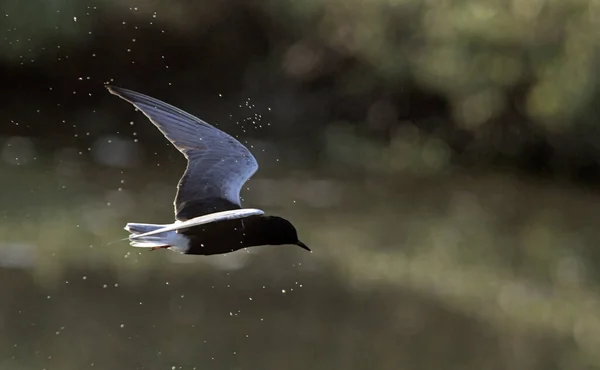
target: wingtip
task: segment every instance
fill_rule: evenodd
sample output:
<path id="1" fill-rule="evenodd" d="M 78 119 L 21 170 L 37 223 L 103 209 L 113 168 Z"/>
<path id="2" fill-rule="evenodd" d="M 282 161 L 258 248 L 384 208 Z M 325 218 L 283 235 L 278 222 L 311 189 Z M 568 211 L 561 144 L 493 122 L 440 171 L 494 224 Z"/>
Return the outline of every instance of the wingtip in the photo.
<path id="1" fill-rule="evenodd" d="M 136 94 L 138 95 L 142 95 L 126 89 L 112 85 L 108 84 L 104 84 L 105 88 L 109 91 L 109 93 L 118 97 L 132 104 L 135 104 L 134 98 Z"/>
<path id="2" fill-rule="evenodd" d="M 114 85 L 106 84 L 104 86 L 111 94 L 119 96 L 120 95 L 119 90 L 122 90 Z"/>

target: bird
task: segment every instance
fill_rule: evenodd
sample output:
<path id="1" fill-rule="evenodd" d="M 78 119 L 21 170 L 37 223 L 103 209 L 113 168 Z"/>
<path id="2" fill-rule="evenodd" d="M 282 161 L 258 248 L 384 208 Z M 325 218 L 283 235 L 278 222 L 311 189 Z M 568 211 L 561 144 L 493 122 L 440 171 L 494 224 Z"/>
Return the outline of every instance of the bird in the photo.
<path id="1" fill-rule="evenodd" d="M 124 229 L 130 233 L 128 238 L 131 246 L 152 250 L 165 249 L 188 255 L 207 255 L 224 254 L 251 247 L 270 245 L 295 245 L 311 252 L 308 246 L 299 240 L 295 226 L 285 218 L 266 214 L 263 210 L 255 208 L 241 208 L 240 189 L 258 169 L 258 163 L 250 151 L 235 138 L 193 115 L 162 101 L 141 93 L 107 84 L 108 91 L 131 104 L 145 115 L 187 160 L 187 166 L 178 184 L 174 202 L 175 220 L 172 224 L 127 223 Z"/>

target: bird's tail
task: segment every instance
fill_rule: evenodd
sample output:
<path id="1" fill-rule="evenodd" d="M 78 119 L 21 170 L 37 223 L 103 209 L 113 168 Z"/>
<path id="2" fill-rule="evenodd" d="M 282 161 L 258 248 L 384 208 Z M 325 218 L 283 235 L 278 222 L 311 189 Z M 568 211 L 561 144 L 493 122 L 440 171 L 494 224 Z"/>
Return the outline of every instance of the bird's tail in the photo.
<path id="1" fill-rule="evenodd" d="M 152 231 L 156 230 L 168 225 L 155 224 L 133 223 L 127 223 L 124 229 L 131 233 L 129 237 L 130 245 L 135 247 L 148 248 L 152 248 L 165 246 L 169 246 L 168 232 L 167 235 L 163 234 L 158 234 L 140 237 L 132 240 L 132 237 Z"/>
<path id="2" fill-rule="evenodd" d="M 155 230 L 159 229 L 165 226 L 169 226 L 166 224 L 155 224 L 135 223 L 127 223 L 124 229 L 132 234 L 141 234 Z"/>

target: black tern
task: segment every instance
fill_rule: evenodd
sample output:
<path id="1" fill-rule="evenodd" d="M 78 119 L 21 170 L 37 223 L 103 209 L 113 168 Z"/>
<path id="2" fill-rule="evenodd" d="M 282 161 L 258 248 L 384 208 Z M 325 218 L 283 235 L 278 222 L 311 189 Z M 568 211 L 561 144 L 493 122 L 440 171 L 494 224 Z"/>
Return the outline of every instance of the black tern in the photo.
<path id="1" fill-rule="evenodd" d="M 105 85 L 109 92 L 130 103 L 142 112 L 187 159 L 187 167 L 177 186 L 177 191 L 174 203 L 176 221 L 172 224 L 157 224 L 127 223 L 124 229 L 130 232 L 129 239 L 131 246 L 153 249 L 166 249 L 193 255 L 209 255 L 229 253 L 244 248 L 266 245 L 295 245 L 309 251 L 308 247 L 298 239 L 297 231 L 290 221 L 280 217 L 267 215 L 262 210 L 253 208 L 241 208 L 240 191 L 243 185 L 258 170 L 258 163 L 249 150 L 236 139 L 202 120 L 171 105 L 146 95 L 114 86 Z"/>

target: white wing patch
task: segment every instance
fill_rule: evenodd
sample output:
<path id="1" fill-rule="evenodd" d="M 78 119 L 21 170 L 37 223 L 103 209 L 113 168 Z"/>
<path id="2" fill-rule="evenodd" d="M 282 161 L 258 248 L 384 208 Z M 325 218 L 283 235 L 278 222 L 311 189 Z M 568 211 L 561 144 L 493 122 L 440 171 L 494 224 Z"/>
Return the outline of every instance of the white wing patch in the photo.
<path id="1" fill-rule="evenodd" d="M 176 222 L 173 224 L 143 234 L 131 235 L 128 239 L 133 240 L 146 237 L 147 236 L 163 233 L 169 231 L 177 230 L 199 225 L 206 224 L 219 221 L 223 221 L 243 218 L 251 216 L 263 215 L 264 211 L 257 209 L 238 209 L 234 210 L 223 211 L 201 216 L 181 222 Z"/>

